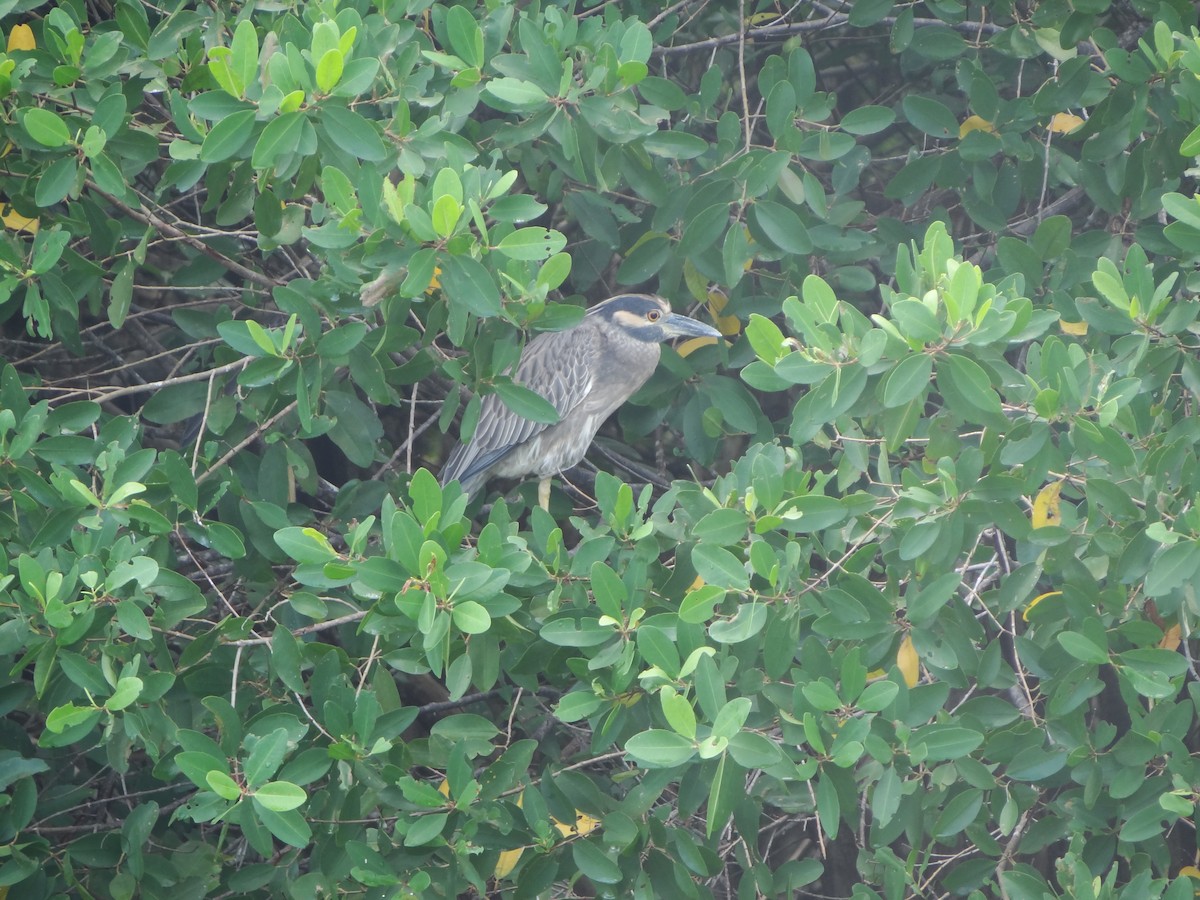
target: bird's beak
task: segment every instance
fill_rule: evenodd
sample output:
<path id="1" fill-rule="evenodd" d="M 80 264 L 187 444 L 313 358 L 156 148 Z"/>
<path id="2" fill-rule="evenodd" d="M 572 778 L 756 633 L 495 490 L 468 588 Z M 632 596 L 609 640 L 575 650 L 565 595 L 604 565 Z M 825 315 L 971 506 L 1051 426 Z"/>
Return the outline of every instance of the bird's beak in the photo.
<path id="1" fill-rule="evenodd" d="M 720 338 L 721 334 L 717 329 L 689 317 L 671 312 L 661 324 L 664 334 L 670 338 L 679 337 L 703 337 Z"/>

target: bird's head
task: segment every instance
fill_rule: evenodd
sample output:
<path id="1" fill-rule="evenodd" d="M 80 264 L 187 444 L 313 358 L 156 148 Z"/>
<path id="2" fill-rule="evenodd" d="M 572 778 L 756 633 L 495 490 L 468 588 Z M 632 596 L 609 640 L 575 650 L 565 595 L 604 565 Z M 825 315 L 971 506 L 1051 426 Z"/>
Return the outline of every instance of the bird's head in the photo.
<path id="1" fill-rule="evenodd" d="M 720 332 L 710 326 L 689 317 L 673 312 L 668 302 L 659 296 L 644 294 L 622 294 L 606 300 L 590 309 L 587 315 L 602 318 L 614 328 L 636 340 L 648 343 L 658 343 L 678 337 L 721 337 Z"/>

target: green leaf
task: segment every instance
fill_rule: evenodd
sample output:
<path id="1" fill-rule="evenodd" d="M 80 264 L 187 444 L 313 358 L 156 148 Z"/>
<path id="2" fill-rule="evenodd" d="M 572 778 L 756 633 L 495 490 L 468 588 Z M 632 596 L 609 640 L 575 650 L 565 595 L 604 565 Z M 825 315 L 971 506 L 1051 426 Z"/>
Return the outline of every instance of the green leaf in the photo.
<path id="1" fill-rule="evenodd" d="M 765 769 L 784 761 L 784 753 L 776 743 L 767 736 L 749 731 L 740 731 L 729 738 L 728 752 L 738 764 L 748 769 Z"/>
<path id="2" fill-rule="evenodd" d="M 572 841 L 572 858 L 578 871 L 599 884 L 616 884 L 622 881 L 623 877 L 620 867 L 596 844 L 589 840 Z"/>
<path id="3" fill-rule="evenodd" d="M 511 410 L 525 419 L 545 424 L 554 424 L 559 421 L 559 414 L 552 404 L 539 394 L 519 384 L 506 381 L 497 381 L 493 386 L 503 403 Z"/>
<path id="4" fill-rule="evenodd" d="M 925 353 L 915 353 L 902 359 L 888 375 L 883 390 L 883 404 L 885 408 L 895 408 L 911 402 L 924 394 L 930 387 L 933 368 L 933 356 Z"/>
<path id="5" fill-rule="evenodd" d="M 675 732 L 691 741 L 695 741 L 697 723 L 695 713 L 690 702 L 670 686 L 664 686 L 659 693 L 660 702 L 664 717 L 670 726 Z"/>
<path id="6" fill-rule="evenodd" d="M 261 802 L 256 795 L 253 799 L 254 809 L 259 820 L 277 839 L 290 846 L 301 848 L 307 847 L 312 839 L 312 830 L 298 811 L 293 809 L 282 812 L 277 812 Z"/>
<path id="7" fill-rule="evenodd" d="M 876 782 L 871 798 L 871 809 L 874 820 L 882 826 L 886 826 L 894 817 L 898 809 L 902 798 L 901 791 L 902 783 L 893 766 L 888 766 Z"/>
<path id="8" fill-rule="evenodd" d="M 238 23 L 230 49 L 229 65 L 234 78 L 240 89 L 239 94 L 244 94 L 246 89 L 255 81 L 258 69 L 259 45 L 256 29 L 250 19 L 244 18 Z"/>
<path id="9" fill-rule="evenodd" d="M 889 107 L 868 105 L 855 108 L 847 112 L 838 124 L 840 129 L 851 134 L 860 135 L 868 135 L 880 132 L 891 126 L 895 120 L 895 112 Z"/>
<path id="10" fill-rule="evenodd" d="M 1116 269 L 1110 263 L 1108 268 L 1098 269 L 1092 276 L 1092 282 L 1101 295 L 1113 305 L 1119 309 L 1126 311 L 1130 310 L 1130 298 L 1119 275 L 1107 269 Z"/>
<path id="11" fill-rule="evenodd" d="M 954 838 L 964 831 L 966 827 L 975 821 L 982 806 L 984 795 L 981 789 L 969 789 L 961 792 L 947 802 L 931 833 L 938 838 Z"/>
<path id="12" fill-rule="evenodd" d="M 22 118 L 22 124 L 31 137 L 40 144 L 49 148 L 56 148 L 64 146 L 71 142 L 71 134 L 65 121 L 58 115 L 50 110 L 37 107 L 23 109 Z"/>
<path id="13" fill-rule="evenodd" d="M 680 605 L 678 614 L 681 621 L 692 624 L 698 624 L 706 622 L 713 617 L 715 605 L 725 599 L 727 593 L 725 589 L 714 585 L 706 584 L 688 592 Z"/>
<path id="14" fill-rule="evenodd" d="M 600 626 L 596 618 L 559 618 L 546 623 L 539 631 L 541 639 L 555 646 L 574 647 L 590 647 L 606 643 L 612 639 L 614 633 L 611 627 Z"/>
<path id="15" fill-rule="evenodd" d="M 200 750 L 186 750 L 174 756 L 174 763 L 187 778 L 202 789 L 208 789 L 209 785 L 207 776 L 210 771 L 217 771 L 229 776 L 229 767 L 226 759 Z"/>
<path id="16" fill-rule="evenodd" d="M 301 671 L 303 660 L 300 643 L 287 627 L 277 627 L 272 635 L 271 644 L 271 661 L 273 670 L 286 687 L 300 695 L 305 695 L 306 687 Z"/>
<path id="17" fill-rule="evenodd" d="M 637 630 L 637 643 L 638 649 L 647 663 L 657 667 L 674 679 L 678 676 L 680 669 L 680 658 L 675 643 L 665 630 L 650 624 L 644 624 Z"/>
<path id="18" fill-rule="evenodd" d="M 495 250 L 512 259 L 530 261 L 542 260 L 561 252 L 566 244 L 566 237 L 559 232 L 539 226 L 528 226 L 515 230 L 501 239 Z"/>
<path id="19" fill-rule="evenodd" d="M 307 800 L 307 795 L 303 788 L 291 783 L 283 781 L 268 782 L 255 790 L 253 796 L 255 803 L 266 809 L 276 812 L 285 812 L 298 808 Z"/>
<path id="20" fill-rule="evenodd" d="M 119 679 L 113 693 L 105 703 L 105 708 L 111 712 L 122 710 L 134 703 L 140 696 L 144 688 L 143 680 L 135 676 L 125 676 Z"/>
<path id="21" fill-rule="evenodd" d="M 951 760 L 966 756 L 983 744 L 984 735 L 975 730 L 954 725 L 946 725 L 936 724 L 917 729 L 910 741 L 910 747 L 922 746 L 925 753 L 925 758 L 929 760 Z"/>
<path id="22" fill-rule="evenodd" d="M 748 223 L 756 239 L 764 240 L 768 245 L 792 254 L 807 254 L 813 252 L 813 243 L 805 226 L 797 213 L 784 205 L 770 201 L 760 200 L 750 206 L 748 214 Z"/>
<path id="23" fill-rule="evenodd" d="M 709 150 L 709 143 L 702 138 L 685 132 L 669 131 L 660 131 L 645 138 L 643 144 L 647 152 L 653 155 L 669 159 L 687 160 L 697 158 Z"/>
<path id="24" fill-rule="evenodd" d="M 818 710 L 825 712 L 830 712 L 842 708 L 845 704 L 833 686 L 824 681 L 816 681 L 803 685 L 801 692 L 805 699 Z"/>
<path id="25" fill-rule="evenodd" d="M 48 166 L 37 183 L 34 196 L 34 200 L 39 207 L 46 208 L 62 201 L 75 189 L 78 172 L 78 163 L 74 156 L 68 156 L 56 160 Z"/>
<path id="26" fill-rule="evenodd" d="M 856 708 L 869 712 L 878 712 L 888 707 L 895 699 L 899 692 L 899 686 L 896 682 L 883 680 L 875 682 L 867 686 L 855 702 Z"/>
<path id="27" fill-rule="evenodd" d="M 549 97 L 539 86 L 531 82 L 512 77 L 500 77 L 487 82 L 484 88 L 484 94 L 500 102 L 500 108 L 526 112 L 531 112 L 548 104 Z"/>
<path id="28" fill-rule="evenodd" d="M 441 812 L 422 815 L 415 818 L 409 826 L 403 842 L 406 847 L 417 847 L 440 841 L 442 832 L 449 817 L 449 813 Z"/>
<path id="29" fill-rule="evenodd" d="M 454 603 L 452 610 L 452 620 L 456 628 L 463 633 L 475 635 L 485 633 L 490 629 L 492 620 L 486 608 L 476 601 L 467 600 Z"/>
<path id="30" fill-rule="evenodd" d="M 1200 569 L 1200 544 L 1194 541 L 1188 540 L 1166 547 L 1156 558 L 1146 577 L 1144 586 L 1147 594 L 1152 597 L 1163 597 L 1192 581 L 1196 572 Z"/>
<path id="31" fill-rule="evenodd" d="M 682 108 L 687 103 L 687 96 L 677 84 L 669 79 L 655 76 L 650 76 L 643 79 L 638 85 L 638 91 L 647 102 L 668 111 L 674 111 Z"/>
<path id="32" fill-rule="evenodd" d="M 477 68 L 482 67 L 485 61 L 484 54 L 484 36 L 478 22 L 467 7 L 458 5 L 449 7 L 446 14 L 446 28 L 451 50 L 468 65 Z"/>
<path id="33" fill-rule="evenodd" d="M 985 424 L 1003 419 L 1000 400 L 991 384 L 990 378 L 980 365 L 967 357 L 954 353 L 949 353 L 938 360 L 937 386 L 951 410 L 969 421 L 985 420 Z"/>
<path id="34" fill-rule="evenodd" d="M 241 789 L 231 776 L 223 771 L 214 769 L 207 772 L 205 778 L 208 787 L 221 798 L 231 802 L 239 800 L 241 796 Z"/>
<path id="35" fill-rule="evenodd" d="M 322 564 L 337 558 L 337 553 L 325 535 L 313 528 L 295 526 L 282 529 L 274 534 L 274 542 L 295 561 L 302 563 Z"/>
<path id="36" fill-rule="evenodd" d="M 959 124 L 953 113 L 940 101 L 917 94 L 907 94 L 902 101 L 902 108 L 908 121 L 917 128 L 934 138 L 945 139 L 958 138 Z"/>
<path id="37" fill-rule="evenodd" d="M 833 779 L 824 774 L 821 779 L 817 781 L 817 817 L 821 822 L 821 827 L 831 841 L 838 836 L 838 825 L 841 819 L 841 803 L 838 797 L 838 789 L 833 783 Z"/>
<path id="38" fill-rule="evenodd" d="M 736 590 L 746 590 L 749 586 L 749 578 L 744 564 L 732 553 L 723 547 L 707 544 L 697 544 L 692 548 L 691 555 L 692 563 L 700 577 L 707 583 L 722 588 Z"/>
<path id="39" fill-rule="evenodd" d="M 146 615 L 134 600 L 126 598 L 117 604 L 117 620 L 122 630 L 131 637 L 137 640 L 150 640 L 154 635 Z"/>
<path id="40" fill-rule="evenodd" d="M 356 111 L 342 107 L 325 104 L 320 109 L 322 131 L 336 146 L 359 159 L 371 162 L 378 162 L 387 158 L 389 154 L 375 126 Z"/>
<path id="41" fill-rule="evenodd" d="M 1083 662 L 1100 665 L 1109 663 L 1108 651 L 1083 635 L 1073 631 L 1065 631 L 1056 635 L 1057 642 L 1073 657 Z"/>
<path id="42" fill-rule="evenodd" d="M 632 736 L 626 744 L 625 751 L 637 764 L 645 768 L 671 768 L 685 763 L 695 755 L 696 749 L 692 741 L 675 732 L 657 729 L 651 729 Z"/>
<path id="43" fill-rule="evenodd" d="M 71 233 L 57 225 L 53 228 L 39 231 L 35 237 L 32 251 L 31 268 L 37 274 L 46 274 L 58 264 L 68 243 L 72 237 Z"/>
<path id="44" fill-rule="evenodd" d="M 90 720 L 98 720 L 101 712 L 93 707 L 80 707 L 71 702 L 54 708 L 46 717 L 46 729 L 52 733 L 60 733 L 69 728 Z"/>
<path id="45" fill-rule="evenodd" d="M 242 770 L 247 786 L 253 789 L 259 786 L 277 772 L 288 750 L 289 736 L 287 729 L 281 727 L 264 736 L 256 738 L 250 752 L 242 766 Z"/>
<path id="46" fill-rule="evenodd" d="M 723 508 L 714 510 L 706 515 L 694 525 L 693 534 L 699 541 L 727 545 L 733 545 L 746 538 L 749 520 L 745 513 L 738 509 Z"/>
<path id="47" fill-rule="evenodd" d="M 464 211 L 463 206 L 452 196 L 445 194 L 437 198 L 430 213 L 430 217 L 434 230 L 439 237 L 446 238 L 452 235 Z"/>
<path id="48" fill-rule="evenodd" d="M 719 643 L 732 644 L 741 643 L 757 635 L 766 625 L 768 616 L 766 607 L 757 603 L 747 603 L 740 606 L 733 619 L 714 622 L 709 626 L 709 636 Z"/>
<path id="49" fill-rule="evenodd" d="M 133 279 L 137 266 L 131 257 L 123 263 L 113 279 L 109 294 L 109 304 L 107 308 L 107 316 L 112 327 L 119 330 L 123 326 L 132 302 L 132 291 Z"/>
<path id="50" fill-rule="evenodd" d="M 298 111 L 283 114 L 267 123 L 256 143 L 252 155 L 251 161 L 254 168 L 260 170 L 273 167 L 281 156 L 293 153 L 298 150 L 306 119 L 304 113 Z"/>
<path id="51" fill-rule="evenodd" d="M 321 57 L 316 66 L 315 77 L 318 90 L 322 93 L 328 94 L 336 87 L 342 76 L 345 62 L 343 53 L 337 48 L 330 48 Z"/>
<path id="52" fill-rule="evenodd" d="M 1197 125 L 1184 139 L 1181 144 L 1179 151 L 1181 155 L 1191 157 L 1200 155 L 1200 125 Z"/>
<path id="53" fill-rule="evenodd" d="M 450 303 L 459 304 L 472 313 L 481 317 L 499 316 L 502 310 L 501 295 L 493 276 L 479 261 L 467 256 L 450 256 L 444 260 L 443 269 L 440 279 L 444 293 Z"/>
<path id="54" fill-rule="evenodd" d="M 237 155 L 250 141 L 254 134 L 254 128 L 257 112 L 251 108 L 231 113 L 223 118 L 213 126 L 205 137 L 200 150 L 200 160 L 209 163 L 221 162 Z"/>
<path id="55" fill-rule="evenodd" d="M 732 738 L 743 726 L 751 711 L 752 703 L 748 697 L 737 697 L 724 704 L 713 721 L 712 734 L 717 737 Z"/>
<path id="56" fill-rule="evenodd" d="M 555 708 L 555 715 L 561 722 L 572 722 L 586 718 L 605 706 L 605 700 L 587 691 L 574 691 L 562 697 Z"/>

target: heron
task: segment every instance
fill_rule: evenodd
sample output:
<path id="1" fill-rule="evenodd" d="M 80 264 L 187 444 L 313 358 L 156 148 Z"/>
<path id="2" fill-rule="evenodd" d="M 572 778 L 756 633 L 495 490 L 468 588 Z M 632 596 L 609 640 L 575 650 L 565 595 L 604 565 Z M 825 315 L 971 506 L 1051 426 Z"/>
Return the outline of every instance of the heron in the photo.
<path id="1" fill-rule="evenodd" d="M 695 319 L 673 312 L 667 300 L 652 294 L 624 293 L 592 306 L 578 325 L 564 331 L 539 333 L 526 345 L 512 379 L 548 400 L 560 416 L 554 425 L 530 421 L 507 407 L 495 393 L 484 398 L 473 438 L 454 447 L 441 472 L 442 485 L 457 479 L 465 492 L 473 495 L 492 477 L 539 477 L 539 505 L 548 510 L 551 477 L 580 463 L 603 422 L 650 378 L 660 358 L 662 342 L 679 337 L 720 337 L 720 331 Z"/>

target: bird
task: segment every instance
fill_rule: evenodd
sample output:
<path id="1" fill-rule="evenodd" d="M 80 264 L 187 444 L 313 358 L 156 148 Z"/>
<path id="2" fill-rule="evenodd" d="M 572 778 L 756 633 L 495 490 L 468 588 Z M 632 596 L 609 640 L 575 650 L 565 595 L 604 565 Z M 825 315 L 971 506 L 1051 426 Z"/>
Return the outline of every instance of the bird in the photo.
<path id="1" fill-rule="evenodd" d="M 653 294 L 622 293 L 591 307 L 578 325 L 564 331 L 540 333 L 527 343 L 513 374 L 513 380 L 548 400 L 560 416 L 555 425 L 530 421 L 507 407 L 495 393 L 485 396 L 473 438 L 454 446 L 439 475 L 443 486 L 456 479 L 466 494 L 476 494 L 491 477 L 524 477 L 532 474 L 539 478 L 539 505 L 548 510 L 551 477 L 580 463 L 603 422 L 650 378 L 660 358 L 662 342 L 678 337 L 721 337 L 718 329 L 673 311 L 665 299 Z"/>

